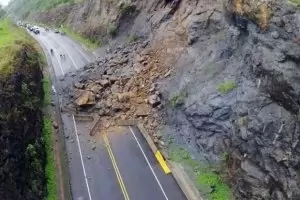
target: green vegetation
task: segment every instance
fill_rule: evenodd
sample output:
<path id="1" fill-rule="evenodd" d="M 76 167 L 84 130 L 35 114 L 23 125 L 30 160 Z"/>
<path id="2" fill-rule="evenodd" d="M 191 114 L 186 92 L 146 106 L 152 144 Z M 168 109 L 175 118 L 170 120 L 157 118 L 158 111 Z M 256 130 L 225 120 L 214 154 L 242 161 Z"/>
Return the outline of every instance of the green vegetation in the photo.
<path id="1" fill-rule="evenodd" d="M 172 107 L 174 108 L 182 105 L 183 104 L 185 99 L 187 95 L 182 92 L 181 92 L 177 94 L 172 96 L 169 101 L 171 106 Z"/>
<path id="2" fill-rule="evenodd" d="M 54 155 L 53 145 L 52 132 L 53 134 L 51 119 L 50 121 L 49 117 L 44 117 L 43 120 L 43 135 L 46 154 L 46 164 L 45 169 L 47 185 L 47 200 L 55 200 L 57 199 L 56 182 L 56 169 Z"/>
<path id="3" fill-rule="evenodd" d="M 187 169 L 188 173 L 193 177 L 198 189 L 199 189 L 200 193 L 210 200 L 230 200 L 234 198 L 230 189 L 222 180 L 222 176 L 214 171 L 212 167 L 201 163 L 192 158 L 190 154 L 186 149 L 172 145 L 169 147 L 169 151 L 170 159 L 174 162 L 176 162 L 184 165 L 185 169 Z M 224 156 L 227 157 L 227 155 Z"/>
<path id="4" fill-rule="evenodd" d="M 291 2 L 299 6 L 300 6 L 300 0 L 288 0 Z"/>
<path id="5" fill-rule="evenodd" d="M 56 183 L 56 175 L 52 136 L 52 123 L 48 116 L 42 116 L 42 106 L 50 104 L 51 98 L 51 84 L 48 76 L 43 81 L 43 89 L 42 86 L 42 68 L 45 61 L 45 57 L 37 43 L 27 34 L 25 30 L 14 25 L 8 20 L 0 21 L 0 72 L 1 76 L 0 81 L 5 87 L 0 88 L 0 92 L 3 96 L 3 108 L 0 112 L 0 122 L 4 124 L 12 123 L 15 128 L 7 130 L 7 138 L 14 147 L 13 149 L 6 147 L 4 143 L 0 149 L 1 153 L 8 152 L 11 154 L 17 152 L 18 156 L 10 161 L 8 159 L 8 165 L 4 166 L 0 166 L 0 171 L 7 171 L 11 174 L 10 177 L 3 179 L 3 183 L 9 187 L 8 194 L 13 192 L 17 195 L 21 195 L 25 199 L 40 199 L 53 200 L 57 200 Z M 10 166 L 16 164 L 21 165 L 17 168 Z M 6 116 L 2 119 L 1 116 Z M 44 91 L 44 98 L 42 95 Z M 14 182 L 18 180 L 17 184 Z M 20 132 L 19 130 L 25 130 Z M 9 171 L 11 169 L 15 171 Z"/>
<path id="6" fill-rule="evenodd" d="M 43 133 L 44 143 L 46 155 L 46 164 L 45 169 L 47 185 L 47 195 L 46 200 L 56 200 L 57 198 L 56 183 L 56 168 L 54 156 L 53 141 L 52 134 L 53 132 L 51 119 L 46 115 L 44 115 L 43 122 Z M 50 77 L 44 77 L 43 81 L 44 101 L 44 106 L 46 106 L 50 104 L 51 100 L 51 84 Z"/>
<path id="7" fill-rule="evenodd" d="M 4 17 L 6 14 L 6 12 L 0 4 L 0 19 Z"/>
<path id="8" fill-rule="evenodd" d="M 44 77 L 43 82 L 44 98 L 44 106 L 50 105 L 51 101 L 51 84 L 50 77 Z"/>
<path id="9" fill-rule="evenodd" d="M 245 117 L 241 117 L 237 119 L 237 124 L 240 126 L 246 126 L 247 128 L 248 124 L 248 116 L 243 116 Z"/>
<path id="10" fill-rule="evenodd" d="M 119 4 L 119 8 L 122 14 L 124 15 L 128 14 L 133 11 L 134 11 L 136 7 L 135 6 L 130 4 L 130 3 L 124 1 Z"/>
<path id="11" fill-rule="evenodd" d="M 36 108 L 36 107 L 40 107 L 41 103 L 41 102 L 40 98 L 32 94 L 32 92 L 29 88 L 29 86 L 25 83 L 23 81 L 22 86 L 22 99 L 23 105 L 24 107 L 32 110 Z M 31 87 L 37 87 L 33 85 L 32 85 Z"/>
<path id="12" fill-rule="evenodd" d="M 139 36 L 135 34 L 134 34 L 130 36 L 129 41 L 131 43 L 137 42 L 139 40 Z"/>
<path id="13" fill-rule="evenodd" d="M 68 3 L 75 3 L 75 0 L 12 0 L 9 4 L 7 9 L 14 13 L 18 14 L 18 16 L 24 19 L 28 17 L 31 12 L 35 12 L 39 11 L 48 10 L 57 6 L 61 4 Z"/>
<path id="14" fill-rule="evenodd" d="M 112 24 L 108 24 L 107 29 L 107 33 L 113 37 L 115 37 L 117 34 L 117 29 L 116 25 Z"/>
<path id="15" fill-rule="evenodd" d="M 41 161 L 44 156 L 42 150 L 41 152 L 42 146 L 42 141 L 38 140 L 33 144 L 29 144 L 26 149 L 25 153 L 25 157 L 26 161 L 30 164 L 28 168 L 29 174 L 29 184 L 32 191 L 40 196 L 43 196 L 44 186 L 44 182 L 43 184 L 42 179 L 36 178 L 42 175 L 44 172 L 43 166 Z"/>
<path id="16" fill-rule="evenodd" d="M 228 93 L 237 87 L 236 83 L 233 81 L 226 81 L 222 83 L 217 86 L 217 90 L 222 93 L 224 94 Z"/>
<path id="17" fill-rule="evenodd" d="M 30 43 L 30 41 L 33 41 L 27 33 L 22 29 L 20 29 L 16 26 L 12 24 L 9 20 L 0 20 L 0 71 L 1 75 L 5 75 L 10 73 L 13 69 L 13 64 L 15 60 L 16 53 L 18 53 L 22 46 L 21 43 Z"/>
<path id="18" fill-rule="evenodd" d="M 99 41 L 93 40 L 89 38 L 85 37 L 80 34 L 73 31 L 67 27 L 64 27 L 59 29 L 64 32 L 69 36 L 76 41 L 78 41 L 80 43 L 85 45 L 86 47 L 92 51 L 99 47 L 100 45 L 101 47 L 101 42 Z"/>

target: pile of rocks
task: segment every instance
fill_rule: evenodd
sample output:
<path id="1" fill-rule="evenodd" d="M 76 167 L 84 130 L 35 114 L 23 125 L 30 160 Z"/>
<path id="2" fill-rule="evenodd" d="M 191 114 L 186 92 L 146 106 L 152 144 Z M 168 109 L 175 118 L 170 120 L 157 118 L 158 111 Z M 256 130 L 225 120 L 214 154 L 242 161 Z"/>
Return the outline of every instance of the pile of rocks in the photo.
<path id="1" fill-rule="evenodd" d="M 129 45 L 119 46 L 116 50 L 112 52 L 108 49 L 105 57 L 97 59 L 96 61 L 85 66 L 81 73 L 72 75 L 73 82 L 71 87 L 65 87 L 64 92 L 69 100 L 64 106 L 72 107 L 79 112 L 84 112 L 97 113 L 105 122 L 109 121 L 109 125 L 113 125 L 116 120 L 135 119 L 144 120 L 147 124 L 151 124 L 151 127 L 156 126 L 156 121 L 154 112 L 163 107 L 161 103 L 161 94 L 158 89 L 153 77 L 157 78 L 159 76 L 155 73 L 150 77 L 147 72 L 151 66 L 149 64 L 150 54 L 144 49 L 148 42 L 143 43 L 137 43 Z"/>

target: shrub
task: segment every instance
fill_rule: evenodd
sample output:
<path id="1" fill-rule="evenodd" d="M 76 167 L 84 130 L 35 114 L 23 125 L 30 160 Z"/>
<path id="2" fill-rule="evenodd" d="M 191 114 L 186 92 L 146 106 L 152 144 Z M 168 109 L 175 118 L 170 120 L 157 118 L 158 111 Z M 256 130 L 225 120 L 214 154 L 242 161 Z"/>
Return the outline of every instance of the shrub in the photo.
<path id="1" fill-rule="evenodd" d="M 236 83 L 233 81 L 228 81 L 224 82 L 218 85 L 217 88 L 218 91 L 224 94 L 228 93 L 233 90 L 233 89 L 237 87 Z"/>
<path id="2" fill-rule="evenodd" d="M 291 2 L 299 6 L 300 6 L 300 0 L 288 0 Z"/>
<path id="3" fill-rule="evenodd" d="M 113 24 L 108 24 L 107 31 L 107 33 L 113 37 L 117 35 L 117 27 Z"/>
<path id="4" fill-rule="evenodd" d="M 135 6 L 125 2 L 123 2 L 119 4 L 119 7 L 122 14 L 123 15 L 129 14 L 131 12 L 135 11 L 136 6 L 135 8 Z"/>
<path id="5" fill-rule="evenodd" d="M 170 98 L 170 103 L 171 107 L 175 108 L 176 107 L 181 106 L 183 104 L 186 97 L 186 95 L 182 92 L 179 93 L 175 95 Z"/>
<path id="6" fill-rule="evenodd" d="M 168 148 L 170 158 L 173 162 L 182 164 L 185 168 L 188 173 L 196 183 L 197 188 L 204 197 L 209 200 L 226 200 L 233 199 L 233 195 L 229 187 L 223 182 L 223 178 L 222 174 L 216 172 L 216 170 L 210 166 L 202 163 L 193 158 L 189 152 L 185 148 L 172 145 Z M 224 153 L 224 159 L 228 159 L 228 153 Z"/>
<path id="7" fill-rule="evenodd" d="M 129 42 L 132 43 L 137 42 L 139 40 L 139 36 L 135 34 L 131 36 L 130 35 Z"/>

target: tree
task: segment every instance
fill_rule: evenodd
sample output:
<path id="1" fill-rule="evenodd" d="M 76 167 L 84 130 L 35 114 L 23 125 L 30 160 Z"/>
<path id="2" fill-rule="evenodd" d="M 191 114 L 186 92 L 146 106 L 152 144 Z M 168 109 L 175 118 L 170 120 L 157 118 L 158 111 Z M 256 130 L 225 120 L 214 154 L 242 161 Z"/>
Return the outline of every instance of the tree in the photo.
<path id="1" fill-rule="evenodd" d="M 0 4 L 0 18 L 3 18 L 6 14 L 6 12 Z"/>

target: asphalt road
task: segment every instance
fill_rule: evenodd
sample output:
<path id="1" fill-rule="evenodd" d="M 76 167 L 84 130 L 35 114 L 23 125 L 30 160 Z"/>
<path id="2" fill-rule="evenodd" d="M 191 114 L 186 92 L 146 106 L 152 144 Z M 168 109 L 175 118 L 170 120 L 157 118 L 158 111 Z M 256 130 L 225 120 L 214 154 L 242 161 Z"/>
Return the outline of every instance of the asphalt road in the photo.
<path id="1" fill-rule="evenodd" d="M 71 113 L 66 113 L 61 113 L 64 130 L 70 177 L 71 192 L 74 200 L 185 200 L 185 197 L 171 174 L 165 174 L 142 135 L 136 127 L 117 127 L 103 134 L 98 133 L 94 136 L 89 135 L 92 122 L 81 122 Z M 41 30 L 41 35 L 33 35 L 41 45 L 46 54 L 49 64 L 53 66 L 54 72 L 56 77 L 65 76 L 66 73 L 76 71 L 93 59 L 92 55 L 83 49 L 81 46 L 65 36 Z M 60 85 L 64 82 L 56 81 L 53 86 L 54 90 L 59 90 Z M 51 48 L 54 50 L 54 54 L 49 53 Z M 65 58 L 61 58 L 60 54 L 64 54 Z"/>

